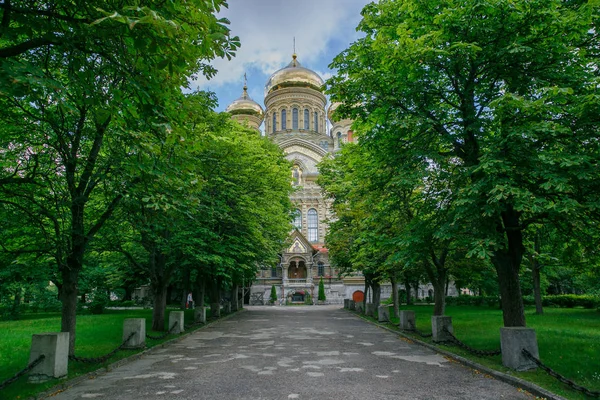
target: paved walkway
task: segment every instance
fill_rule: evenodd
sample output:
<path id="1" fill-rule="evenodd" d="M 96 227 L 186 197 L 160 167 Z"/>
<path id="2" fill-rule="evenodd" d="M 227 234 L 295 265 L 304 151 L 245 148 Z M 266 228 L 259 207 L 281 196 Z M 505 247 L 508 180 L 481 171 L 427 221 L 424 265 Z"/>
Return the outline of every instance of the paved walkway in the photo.
<path id="1" fill-rule="evenodd" d="M 430 350 L 408 342 L 391 333 L 370 324 L 335 306 L 314 306 L 310 307 L 251 307 L 227 320 L 218 322 L 166 348 L 158 350 L 95 379 L 86 380 L 53 398 L 62 400 L 92 398 L 119 399 L 257 399 L 358 399 L 362 400 L 407 399 L 532 399 L 513 387 L 477 373 Z"/>

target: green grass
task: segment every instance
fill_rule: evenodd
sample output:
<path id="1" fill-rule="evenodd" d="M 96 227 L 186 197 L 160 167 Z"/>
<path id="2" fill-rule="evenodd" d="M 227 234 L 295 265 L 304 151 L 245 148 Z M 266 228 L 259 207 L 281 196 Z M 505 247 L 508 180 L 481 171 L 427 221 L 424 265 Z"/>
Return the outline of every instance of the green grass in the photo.
<path id="1" fill-rule="evenodd" d="M 543 363 L 576 383 L 593 391 L 600 391 L 600 311 L 586 309 L 544 308 L 544 315 L 536 315 L 533 308 L 526 310 L 527 326 L 535 329 L 538 342 L 540 359 Z M 486 307 L 464 306 L 447 306 L 446 315 L 451 316 L 455 336 L 471 347 L 482 350 L 496 350 L 500 348 L 500 329 L 503 325 L 501 310 Z M 437 345 L 441 348 L 491 368 L 534 383 L 552 392 L 570 399 L 588 399 L 584 395 L 574 391 L 540 369 L 526 372 L 515 372 L 502 366 L 501 356 L 487 357 L 475 356 L 455 346 Z M 409 307 L 402 305 L 401 310 L 415 310 L 417 329 L 424 332 L 431 332 L 431 317 L 434 306 L 426 305 L 413 305 Z M 398 319 L 393 317 L 389 327 L 397 327 Z M 424 339 L 414 335 L 417 339 L 430 343 L 432 339 Z"/>
<path id="2" fill-rule="evenodd" d="M 147 333 L 157 336 L 163 333 L 151 331 L 152 310 L 108 310 L 102 315 L 77 315 L 75 355 L 85 357 L 98 357 L 108 353 L 121 344 L 123 323 L 125 318 L 146 318 L 146 325 Z M 38 313 L 36 314 L 24 314 L 20 320 L 14 321 L 0 321 L 0 382 L 6 380 L 28 365 L 32 334 L 47 332 L 60 332 L 60 313 Z M 62 381 L 54 380 L 40 384 L 29 384 L 26 376 L 11 384 L 0 393 L 0 398 L 4 400 L 13 399 L 24 399 L 54 386 Z M 123 350 L 118 352 L 103 364 L 90 364 L 78 362 L 69 362 L 69 379 L 98 369 L 142 350 Z M 162 340 L 146 340 L 146 347 L 153 347 L 165 341 L 172 339 L 178 335 L 170 335 Z M 193 310 L 185 310 L 185 317 L 186 324 L 194 320 Z M 165 327 L 167 330 L 168 317 L 166 317 Z M 210 315 L 209 309 L 206 316 Z"/>

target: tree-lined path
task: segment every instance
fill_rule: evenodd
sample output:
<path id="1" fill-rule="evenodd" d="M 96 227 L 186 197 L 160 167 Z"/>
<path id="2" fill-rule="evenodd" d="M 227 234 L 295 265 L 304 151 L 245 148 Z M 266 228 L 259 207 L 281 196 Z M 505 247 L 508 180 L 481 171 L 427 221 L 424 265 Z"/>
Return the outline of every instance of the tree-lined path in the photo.
<path id="1" fill-rule="evenodd" d="M 336 306 L 316 307 L 251 307 L 227 320 L 216 323 L 187 337 L 180 342 L 159 350 L 93 380 L 87 380 L 54 397 L 61 400 L 86 398 L 127 399 L 171 398 L 186 399 L 459 399 L 528 399 L 527 395 L 508 385 L 476 373 L 429 350 L 401 339 L 396 335 L 373 326 Z"/>

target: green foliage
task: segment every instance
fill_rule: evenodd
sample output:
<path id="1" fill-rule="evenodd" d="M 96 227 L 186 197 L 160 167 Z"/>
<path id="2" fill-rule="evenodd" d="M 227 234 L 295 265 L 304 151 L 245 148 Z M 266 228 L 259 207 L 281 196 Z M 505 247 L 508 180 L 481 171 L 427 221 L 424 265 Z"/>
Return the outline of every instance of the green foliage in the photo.
<path id="1" fill-rule="evenodd" d="M 275 285 L 272 285 L 270 293 L 270 297 L 269 300 L 271 304 L 275 304 L 277 301 L 278 300 Z"/>
<path id="2" fill-rule="evenodd" d="M 310 294 L 308 293 L 305 294 L 304 304 L 307 305 L 313 305 L 312 298 Z"/>
<path id="3" fill-rule="evenodd" d="M 450 306 L 450 305 L 463 306 L 486 306 L 496 308 L 498 309 L 500 306 L 500 301 L 499 297 L 495 296 L 465 296 L 461 295 L 456 297 L 446 297 L 446 304 Z"/>
<path id="4" fill-rule="evenodd" d="M 576 295 L 570 294 L 568 295 L 549 295 L 543 296 L 542 301 L 543 306 L 548 307 L 571 308 L 578 307 L 582 307 L 586 309 L 591 309 L 600 307 L 600 297 L 592 295 Z M 524 296 L 524 302 L 528 305 L 533 305 L 535 304 L 533 296 Z"/>
<path id="5" fill-rule="evenodd" d="M 352 205 L 357 192 L 347 174 L 367 176 L 367 186 L 374 182 L 376 196 L 384 204 L 388 197 L 395 198 L 402 222 L 415 227 L 394 243 L 405 250 L 423 243 L 438 251 L 438 260 L 443 249 L 492 265 L 496 269 L 506 326 L 524 326 L 525 319 L 518 277 L 531 225 L 550 224 L 591 243 L 587 247 L 597 253 L 600 172 L 595 163 L 600 157 L 598 109 L 600 100 L 596 94 L 598 79 L 596 68 L 599 43 L 597 35 L 598 3 L 533 0 L 516 3 L 510 0 L 448 2 L 444 1 L 384 0 L 365 6 L 358 29 L 365 35 L 335 58 L 331 66 L 339 72 L 327 82 L 332 101 L 342 103 L 336 110 L 337 117 L 354 119 L 354 130 L 366 159 L 351 158 L 344 168 L 330 168 L 328 179 L 333 193 L 355 213 L 351 219 L 342 213 L 338 225 L 345 224 L 345 232 L 346 263 L 359 261 L 354 255 L 369 252 L 360 248 L 366 232 L 378 232 L 386 225 L 371 216 L 378 205 L 361 196 L 362 209 Z M 406 188 L 418 200 L 401 203 L 398 188 Z M 361 221 L 362 229 L 352 229 L 352 219 L 375 222 L 368 230 Z M 393 254 L 393 260 L 406 261 L 402 254 Z M 398 224 L 393 213 L 389 216 Z"/>
<path id="6" fill-rule="evenodd" d="M 319 281 L 318 290 L 318 301 L 326 301 L 325 289 L 324 284 L 322 276 Z"/>

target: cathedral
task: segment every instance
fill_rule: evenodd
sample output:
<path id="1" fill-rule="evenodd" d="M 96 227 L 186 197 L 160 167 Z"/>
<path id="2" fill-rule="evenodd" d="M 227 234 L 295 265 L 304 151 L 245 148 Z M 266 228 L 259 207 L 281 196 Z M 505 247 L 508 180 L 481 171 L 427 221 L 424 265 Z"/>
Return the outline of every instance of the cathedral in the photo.
<path id="1" fill-rule="evenodd" d="M 260 270 L 251 289 L 254 298 L 268 299 L 272 285 L 276 287 L 280 303 L 304 303 L 316 298 L 319 280 L 323 277 L 328 303 L 342 303 L 344 298 L 360 297 L 365 282 L 360 276 L 339 278 L 336 269 L 331 266 L 325 240 L 328 228 L 327 221 L 332 217 L 329 200 L 322 196 L 321 189 L 316 183 L 319 173 L 317 165 L 323 158 L 332 156 L 344 142 L 352 142 L 353 138 L 350 120 L 332 121 L 331 116 L 336 104 L 327 107 L 327 99 L 323 93 L 324 80 L 316 73 L 302 66 L 294 53 L 290 63 L 270 76 L 265 87 L 264 108 L 249 97 L 246 85 L 241 96 L 225 109 L 236 121 L 258 130 L 264 121 L 264 134 L 280 147 L 291 164 L 290 181 L 296 188 L 291 197 L 292 204 L 296 207 L 289 247 L 281 250 L 279 265 Z"/>

